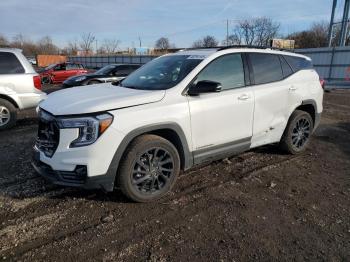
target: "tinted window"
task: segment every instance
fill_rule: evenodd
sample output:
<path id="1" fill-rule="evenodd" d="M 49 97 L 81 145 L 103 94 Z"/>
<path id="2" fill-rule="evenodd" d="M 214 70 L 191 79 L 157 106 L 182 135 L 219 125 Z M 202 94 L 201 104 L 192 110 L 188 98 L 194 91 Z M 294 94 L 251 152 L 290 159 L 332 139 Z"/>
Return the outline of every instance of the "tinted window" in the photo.
<path id="1" fill-rule="evenodd" d="M 305 59 L 300 57 L 290 56 L 284 56 L 284 57 L 289 64 L 293 69 L 295 71 L 297 71 L 305 69 L 310 69 L 312 68 L 312 64 L 311 61 Z"/>
<path id="2" fill-rule="evenodd" d="M 130 68 L 132 68 L 134 70 L 138 69 L 141 65 L 131 65 Z"/>
<path id="3" fill-rule="evenodd" d="M 242 59 L 240 54 L 233 54 L 231 55 L 227 55 L 220 57 L 212 62 L 200 72 L 196 79 L 195 84 L 199 81 L 208 80 L 218 82 L 221 84 L 223 90 L 246 86 L 245 85 L 243 65 Z"/>
<path id="4" fill-rule="evenodd" d="M 24 69 L 21 64 L 18 60 L 16 56 L 12 53 L 6 52 L 0 52 L 0 74 L 13 74 L 24 73 Z"/>
<path id="5" fill-rule="evenodd" d="M 293 75 L 293 71 L 289 65 L 285 60 L 282 55 L 281 57 L 280 55 L 280 60 L 282 68 L 283 74 L 283 75 L 285 78 L 291 75 L 292 73 Z"/>
<path id="6" fill-rule="evenodd" d="M 276 55 L 269 54 L 251 53 L 249 55 L 252 65 L 254 74 L 255 84 L 263 84 L 276 81 L 283 79 L 283 76 L 281 66 L 279 59 L 280 58 Z"/>
<path id="7" fill-rule="evenodd" d="M 57 65 L 54 69 L 55 71 L 59 71 L 66 70 L 66 65 L 64 64 L 61 64 Z"/>
<path id="8" fill-rule="evenodd" d="M 114 72 L 114 75 L 117 76 L 126 76 L 128 75 L 133 71 L 135 70 L 129 67 L 131 66 L 119 66 L 119 68 L 118 66 Z"/>
<path id="9" fill-rule="evenodd" d="M 66 69 L 67 70 L 71 70 L 80 69 L 79 65 L 75 64 L 67 64 Z"/>

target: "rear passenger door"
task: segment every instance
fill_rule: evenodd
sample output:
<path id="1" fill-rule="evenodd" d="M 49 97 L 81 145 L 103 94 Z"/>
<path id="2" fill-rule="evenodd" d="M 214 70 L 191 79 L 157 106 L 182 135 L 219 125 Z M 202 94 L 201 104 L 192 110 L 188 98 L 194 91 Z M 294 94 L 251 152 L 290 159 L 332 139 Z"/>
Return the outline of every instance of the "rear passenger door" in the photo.
<path id="1" fill-rule="evenodd" d="M 249 58 L 253 92 L 255 97 L 255 105 L 253 130 L 252 147 L 258 146 L 279 141 L 284 130 L 289 117 L 289 97 L 291 85 L 288 81 L 285 76 L 289 67 L 290 73 L 292 73 L 291 69 L 288 65 L 285 69 L 285 75 L 282 69 L 281 57 L 277 54 L 259 53 L 249 53 Z"/>

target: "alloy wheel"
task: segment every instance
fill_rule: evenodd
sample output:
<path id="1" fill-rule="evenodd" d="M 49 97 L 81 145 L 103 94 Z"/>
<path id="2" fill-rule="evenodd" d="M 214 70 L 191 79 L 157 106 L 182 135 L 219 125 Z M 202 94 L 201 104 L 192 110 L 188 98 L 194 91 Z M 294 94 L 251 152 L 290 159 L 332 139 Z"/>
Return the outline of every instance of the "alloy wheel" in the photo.
<path id="1" fill-rule="evenodd" d="M 10 112 L 10 110 L 4 106 L 0 106 L 0 126 L 3 126 L 9 123 L 11 117 Z"/>
<path id="2" fill-rule="evenodd" d="M 146 194 L 156 194 L 164 188 L 170 181 L 171 177 L 174 173 L 174 162 L 173 158 L 169 152 L 163 148 L 155 147 L 139 155 L 136 160 L 134 166 L 132 173 L 132 185 L 140 192 Z"/>
<path id="3" fill-rule="evenodd" d="M 292 144 L 295 148 L 299 150 L 302 149 L 308 140 L 310 136 L 311 130 L 311 124 L 307 118 L 302 117 L 296 121 L 295 125 L 292 131 Z"/>

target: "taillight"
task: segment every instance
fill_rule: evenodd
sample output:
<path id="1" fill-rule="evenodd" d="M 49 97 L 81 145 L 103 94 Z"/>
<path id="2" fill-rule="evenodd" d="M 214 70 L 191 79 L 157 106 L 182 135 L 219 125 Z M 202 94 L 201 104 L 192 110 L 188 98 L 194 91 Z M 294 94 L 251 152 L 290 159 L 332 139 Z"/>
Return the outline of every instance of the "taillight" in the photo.
<path id="1" fill-rule="evenodd" d="M 325 89 L 325 80 L 320 78 L 319 80 L 322 88 Z"/>
<path id="2" fill-rule="evenodd" d="M 41 90 L 42 88 L 41 81 L 41 77 L 39 76 L 33 76 L 33 80 L 34 86 L 36 89 Z"/>

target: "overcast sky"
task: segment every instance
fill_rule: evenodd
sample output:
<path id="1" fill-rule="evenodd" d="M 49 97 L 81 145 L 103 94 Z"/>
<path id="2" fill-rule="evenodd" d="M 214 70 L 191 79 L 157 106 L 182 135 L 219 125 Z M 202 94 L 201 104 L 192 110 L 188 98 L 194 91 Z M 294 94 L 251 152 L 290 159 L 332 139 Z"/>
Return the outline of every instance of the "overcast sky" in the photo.
<path id="1" fill-rule="evenodd" d="M 216 36 L 220 41 L 224 39 L 226 34 L 226 24 L 225 19 L 231 19 L 230 28 L 234 27 L 235 19 L 250 18 L 261 16 L 271 17 L 276 21 L 281 23 L 281 33 L 286 34 L 308 28 L 313 22 L 323 20 L 329 21 L 332 4 L 332 0 L 226 0 L 80 0 L 0 0 L 0 33 L 10 38 L 19 33 L 35 40 L 43 36 L 48 35 L 62 47 L 70 40 L 79 39 L 82 32 L 92 32 L 100 42 L 107 38 L 120 39 L 122 47 L 138 45 L 138 36 L 142 38 L 142 45 L 152 47 L 157 38 L 165 36 L 178 47 L 186 47 L 191 45 L 193 41 L 207 34 Z"/>

